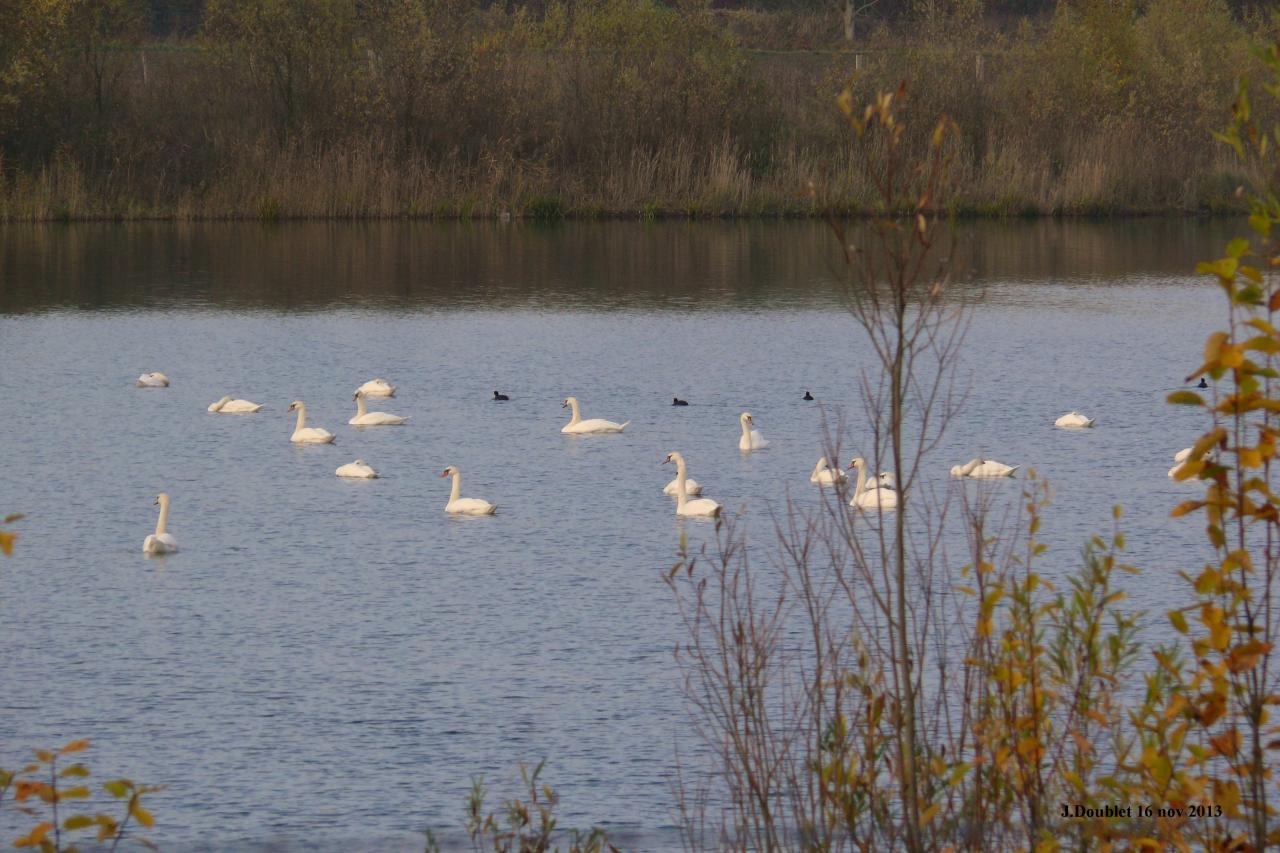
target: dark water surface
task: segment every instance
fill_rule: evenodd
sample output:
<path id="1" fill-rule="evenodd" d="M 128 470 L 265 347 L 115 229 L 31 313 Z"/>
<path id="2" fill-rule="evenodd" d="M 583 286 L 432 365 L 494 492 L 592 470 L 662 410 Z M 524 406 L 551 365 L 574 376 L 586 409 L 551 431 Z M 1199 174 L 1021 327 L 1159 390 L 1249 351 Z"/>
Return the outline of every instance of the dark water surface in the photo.
<path id="1" fill-rule="evenodd" d="M 817 500 L 806 478 L 822 448 L 821 410 L 799 400 L 806 388 L 851 423 L 845 447 L 868 450 L 857 379 L 870 360 L 859 331 L 842 311 L 835 244 L 823 225 L 810 223 L 601 224 L 555 226 L 449 224 L 117 225 L 0 228 L 0 512 L 25 511 L 17 553 L 0 566 L 0 763 L 11 767 L 31 748 L 89 736 L 95 776 L 123 775 L 170 785 L 153 803 L 165 849 L 323 845 L 415 849 L 422 828 L 458 830 L 472 776 L 484 774 L 496 801 L 515 792 L 518 763 L 547 759 L 546 779 L 562 793 L 565 825 L 604 824 L 634 850 L 675 845 L 672 784 L 676 745 L 686 765 L 700 757 L 671 653 L 680 632 L 661 572 L 671 565 L 679 531 L 658 461 L 679 448 L 712 497 L 746 513 L 757 547 L 768 550 L 771 512 L 790 494 L 803 504 Z M 1152 611 L 1147 637 L 1159 637 L 1179 585 L 1173 574 L 1204 559 L 1200 525 L 1167 518 L 1186 488 L 1167 479 L 1172 454 L 1199 433 L 1197 416 L 1162 403 L 1196 364 L 1205 335 L 1225 321 L 1219 290 L 1189 271 L 1240 229 L 1235 223 L 1153 220 L 1109 223 L 989 223 L 960 225 L 957 264 L 977 301 L 960 369 L 969 400 L 931 462 L 944 489 L 949 467 L 979 454 L 1038 469 L 1055 485 L 1045 524 L 1047 574 L 1070 571 L 1088 534 L 1109 529 L 1111 505 L 1124 503 L 1132 559 L 1145 573 L 1125 580 L 1133 607 Z M 371 408 L 412 416 L 409 426 L 360 431 L 348 426 L 353 387 L 373 376 L 389 377 L 401 391 Z M 148 559 L 141 552 L 159 490 L 169 491 L 180 554 Z M 499 503 L 496 517 L 460 520 L 444 514 L 446 464 L 463 470 L 463 492 Z M 582 399 L 585 416 L 634 421 L 622 436 L 563 437 L 561 398 Z M 299 448 L 289 443 L 291 399 L 307 401 L 311 423 L 338 433 L 337 445 Z M 744 459 L 737 449 L 737 412 L 750 409 L 773 446 Z M 226 392 L 266 404 L 256 416 L 212 416 L 205 407 Z M 374 482 L 342 482 L 332 470 L 360 456 L 385 475 Z M 1053 418 L 1074 408 L 1099 418 L 1093 431 L 1054 431 Z M 165 371 L 173 387 L 150 392 L 131 387 L 140 372 Z M 18 834 L 13 813 L 0 811 L 0 842 Z M 685 524 L 694 545 L 711 537 L 707 524 Z"/>

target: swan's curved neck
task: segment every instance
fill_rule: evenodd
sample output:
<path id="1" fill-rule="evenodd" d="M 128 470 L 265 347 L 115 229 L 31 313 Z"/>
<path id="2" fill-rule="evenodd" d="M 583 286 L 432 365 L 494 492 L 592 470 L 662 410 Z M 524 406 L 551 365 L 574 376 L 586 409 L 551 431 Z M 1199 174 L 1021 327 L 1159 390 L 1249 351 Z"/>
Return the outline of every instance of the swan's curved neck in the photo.
<path id="1" fill-rule="evenodd" d="M 815 467 L 811 473 L 811 477 L 815 477 L 824 470 L 829 467 L 826 458 L 822 458 L 816 463 Z"/>
<path id="2" fill-rule="evenodd" d="M 856 466 L 857 474 L 857 478 L 854 493 L 856 495 L 862 494 L 866 485 L 866 465 L 864 464 Z"/>
<path id="3" fill-rule="evenodd" d="M 365 398 L 363 394 L 356 396 L 357 410 L 357 417 L 363 417 L 366 413 Z"/>
<path id="4" fill-rule="evenodd" d="M 167 497 L 160 500 L 160 510 L 155 532 L 155 536 L 160 537 L 165 533 L 166 529 L 169 510 L 169 501 Z"/>
<path id="5" fill-rule="evenodd" d="M 677 500 L 677 507 L 683 509 L 688 500 L 686 492 L 686 464 L 682 457 L 676 457 L 675 461 L 677 468 L 677 488 L 676 492 Z"/>
<path id="6" fill-rule="evenodd" d="M 460 472 L 455 471 L 452 477 L 452 484 L 450 498 L 450 503 L 456 502 L 460 497 Z"/>
<path id="7" fill-rule="evenodd" d="M 571 419 L 569 423 L 571 425 L 579 423 L 581 419 L 579 404 L 576 399 L 572 399 L 569 401 L 571 409 Z"/>
<path id="8" fill-rule="evenodd" d="M 742 432 L 743 437 L 749 441 L 750 441 L 750 432 L 748 423 L 749 423 L 747 419 L 744 418 L 740 420 Z"/>
<path id="9" fill-rule="evenodd" d="M 300 404 L 298 407 L 298 412 L 295 429 L 295 432 L 300 431 L 304 428 L 306 412 L 305 406 Z"/>

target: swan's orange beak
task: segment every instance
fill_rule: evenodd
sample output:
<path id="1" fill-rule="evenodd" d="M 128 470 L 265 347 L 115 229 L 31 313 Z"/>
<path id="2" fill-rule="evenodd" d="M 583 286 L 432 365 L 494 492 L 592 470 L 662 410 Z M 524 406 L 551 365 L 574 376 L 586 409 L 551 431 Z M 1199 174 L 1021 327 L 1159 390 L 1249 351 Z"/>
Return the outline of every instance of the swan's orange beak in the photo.
<path id="1" fill-rule="evenodd" d="M 659 464 L 666 464 L 671 461 L 671 457 L 667 457 Z"/>
<path id="2" fill-rule="evenodd" d="M 439 475 L 440 479 L 448 476 L 448 471 L 446 470 Z"/>

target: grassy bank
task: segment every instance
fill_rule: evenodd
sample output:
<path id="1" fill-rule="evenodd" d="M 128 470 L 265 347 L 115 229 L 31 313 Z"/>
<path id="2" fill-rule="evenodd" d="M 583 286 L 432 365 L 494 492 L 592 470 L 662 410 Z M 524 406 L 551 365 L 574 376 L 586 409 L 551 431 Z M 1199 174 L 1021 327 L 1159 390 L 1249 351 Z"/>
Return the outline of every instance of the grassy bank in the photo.
<path id="1" fill-rule="evenodd" d="M 1210 213 L 1240 210 L 1235 188 L 1261 179 L 1205 139 L 1221 123 L 1238 77 L 1254 67 L 1250 46 L 1269 37 L 1269 26 L 1216 0 L 1152 0 L 1144 4 L 1082 2 L 1028 18 L 986 15 L 978 3 L 927 4 L 890 19 L 870 19 L 849 43 L 822 16 L 775 9 L 714 10 L 698 3 L 672 7 L 645 0 L 582 0 L 513 11 L 455 0 L 280 0 L 255 4 L 217 0 L 206 3 L 192 35 L 156 41 L 131 0 L 43 0 L 0 15 L 0 220 L 471 217 L 760 217 L 871 212 L 877 195 L 834 104 L 846 86 L 854 103 L 905 83 L 908 115 L 950 117 L 959 127 L 950 197 L 957 213 L 986 216 Z M 917 121 L 916 151 L 928 142 Z"/>

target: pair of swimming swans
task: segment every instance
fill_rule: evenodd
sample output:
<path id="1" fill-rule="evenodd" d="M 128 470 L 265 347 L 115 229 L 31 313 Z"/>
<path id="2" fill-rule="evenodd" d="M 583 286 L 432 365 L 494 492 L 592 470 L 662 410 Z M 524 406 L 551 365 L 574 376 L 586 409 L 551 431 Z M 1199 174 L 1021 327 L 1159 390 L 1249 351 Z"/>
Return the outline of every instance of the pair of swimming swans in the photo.
<path id="1" fill-rule="evenodd" d="M 822 457 L 818 461 L 809 478 L 811 484 L 822 486 L 833 486 L 847 482 L 847 475 L 838 467 L 832 467 L 827 457 Z M 893 489 L 895 477 L 891 472 L 882 472 L 877 476 L 875 481 L 878 487 Z"/>
<path id="2" fill-rule="evenodd" d="M 172 553 L 178 551 L 178 545 L 175 537 L 166 531 L 170 502 L 169 494 L 161 492 L 156 498 L 154 503 L 160 507 L 159 516 L 154 533 L 146 537 L 143 544 L 143 553 L 151 555 Z"/>
<path id="3" fill-rule="evenodd" d="M 1069 429 L 1080 428 L 1088 428 L 1094 425 L 1095 419 L 1087 417 L 1075 410 L 1063 415 L 1056 419 L 1054 426 L 1058 428 L 1065 428 Z"/>
<path id="4" fill-rule="evenodd" d="M 862 509 L 897 509 L 899 502 L 898 492 L 888 485 L 893 475 L 887 475 L 888 482 L 885 482 L 886 474 L 867 483 L 866 461 L 860 457 L 854 457 L 848 468 L 857 470 L 857 477 L 853 494 L 849 506 Z"/>
<path id="5" fill-rule="evenodd" d="M 233 399 L 231 395 L 225 395 L 219 400 L 209 406 L 208 411 L 212 413 L 237 414 L 256 413 L 262 409 L 262 405 L 243 399 Z"/>
<path id="6" fill-rule="evenodd" d="M 570 396 L 563 401 L 562 408 L 571 408 L 571 420 L 560 430 L 564 434 L 620 433 L 632 422 L 629 420 L 622 423 L 618 423 L 598 418 L 584 420 L 581 416 L 580 405 L 576 397 Z"/>
<path id="7" fill-rule="evenodd" d="M 687 465 L 681 453 L 673 451 L 668 453 L 661 464 L 675 462 L 677 474 L 674 481 L 676 501 L 676 516 L 681 517 L 692 517 L 713 518 L 719 516 L 723 507 L 713 500 L 706 498 L 691 499 L 689 495 L 700 493 L 701 488 L 687 478 Z M 689 492 L 690 484 L 696 487 L 697 491 Z M 668 494 L 673 493 L 663 489 Z"/>
<path id="8" fill-rule="evenodd" d="M 986 460 L 975 458 L 963 465 L 951 466 L 950 473 L 952 477 L 962 478 L 989 479 L 1008 477 L 1012 477 L 1021 466 L 1010 466 L 994 460 Z"/>
<path id="9" fill-rule="evenodd" d="M 460 497 L 461 490 L 460 485 L 461 476 L 460 471 L 456 466 L 451 465 L 446 467 L 440 475 L 441 478 L 452 477 L 452 483 L 450 497 L 445 507 L 445 512 L 452 514 L 480 516 L 494 514 L 497 508 L 495 504 L 479 498 L 464 498 Z"/>

